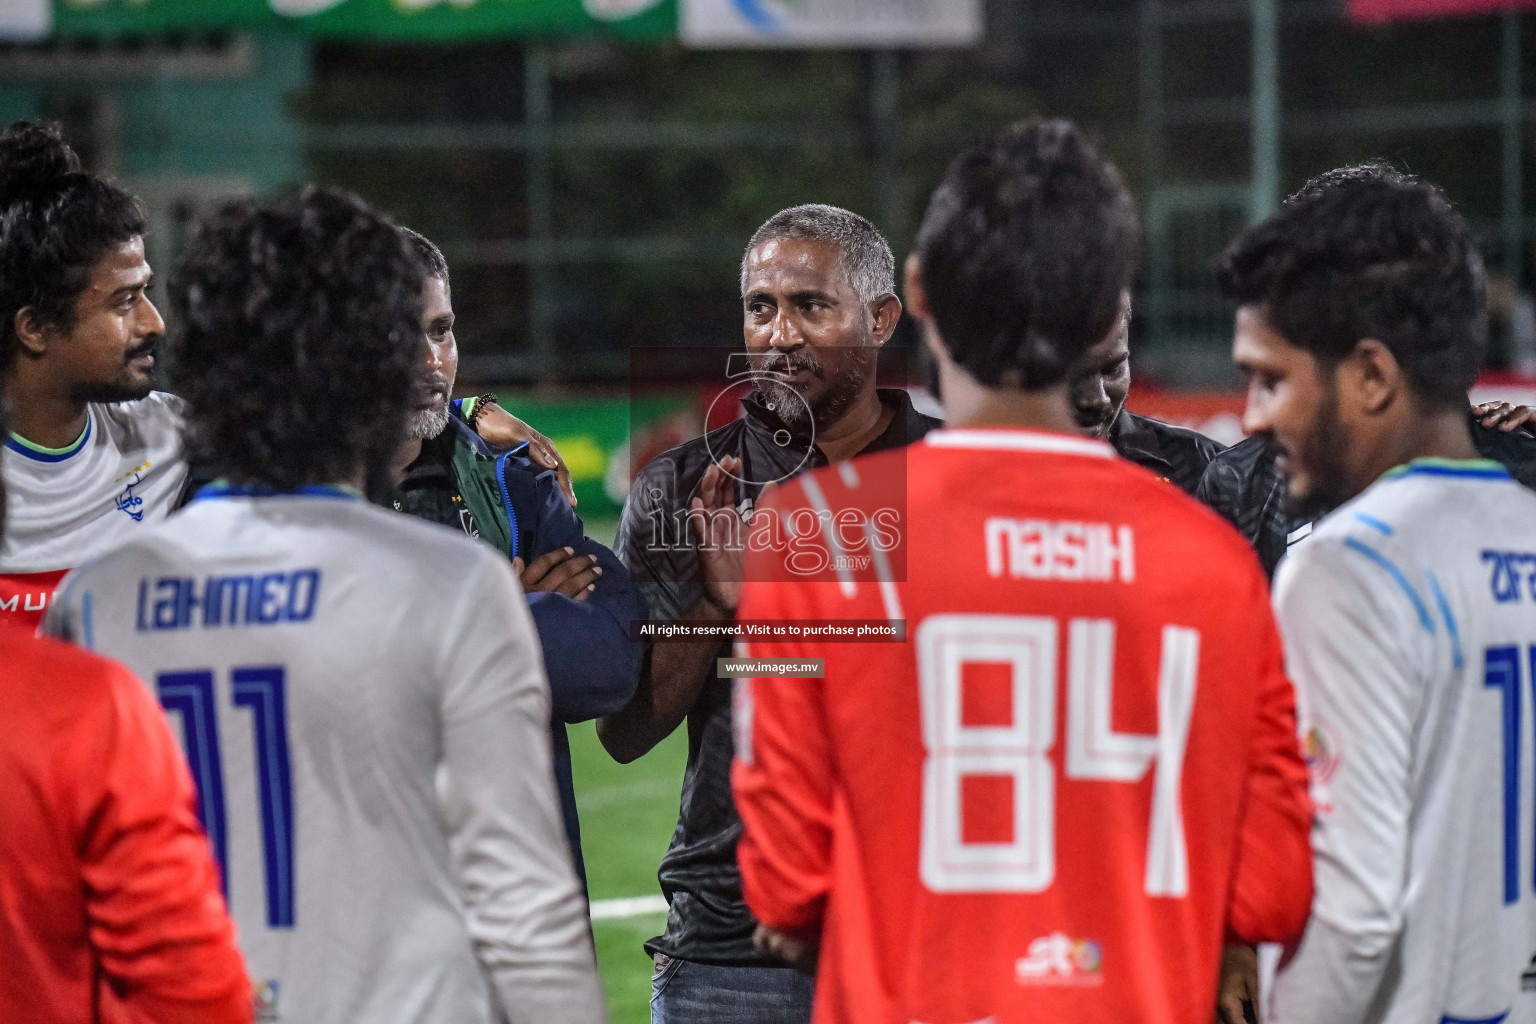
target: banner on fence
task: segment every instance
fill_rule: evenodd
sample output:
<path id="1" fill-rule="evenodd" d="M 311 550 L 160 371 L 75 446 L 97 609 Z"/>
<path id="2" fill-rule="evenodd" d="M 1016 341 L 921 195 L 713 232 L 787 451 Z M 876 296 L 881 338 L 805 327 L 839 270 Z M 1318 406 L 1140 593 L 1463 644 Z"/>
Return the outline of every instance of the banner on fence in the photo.
<path id="1" fill-rule="evenodd" d="M 420 39 L 531 35 L 557 36 L 607 34 L 633 38 L 674 38 L 677 28 L 676 0 L 0 0 L 0 32 L 11 19 L 7 8 L 36 6 L 34 33 L 50 31 L 62 36 L 99 35 L 140 35 L 187 31 L 260 30 L 295 31 L 318 36 L 388 39 Z"/>

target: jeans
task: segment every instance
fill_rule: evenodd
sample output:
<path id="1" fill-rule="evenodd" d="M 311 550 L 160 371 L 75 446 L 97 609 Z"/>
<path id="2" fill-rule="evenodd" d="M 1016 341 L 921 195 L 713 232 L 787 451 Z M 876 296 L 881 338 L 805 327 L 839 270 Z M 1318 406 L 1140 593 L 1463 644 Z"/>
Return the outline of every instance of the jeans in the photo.
<path id="1" fill-rule="evenodd" d="M 652 984 L 651 1024 L 808 1024 L 812 1014 L 813 978 L 790 968 L 722 966 L 692 962 L 657 954 Z"/>

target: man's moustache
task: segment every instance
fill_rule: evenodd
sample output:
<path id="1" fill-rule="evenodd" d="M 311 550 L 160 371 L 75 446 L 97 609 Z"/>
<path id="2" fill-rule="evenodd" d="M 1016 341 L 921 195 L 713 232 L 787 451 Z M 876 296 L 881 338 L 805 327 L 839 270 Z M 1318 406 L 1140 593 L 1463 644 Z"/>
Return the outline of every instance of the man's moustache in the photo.
<path id="1" fill-rule="evenodd" d="M 777 354 L 765 357 L 757 368 L 761 371 L 788 375 L 797 370 L 804 370 L 820 376 L 822 371 L 822 367 L 819 361 L 812 356 L 806 355 L 799 355 L 791 356 L 783 354 Z"/>

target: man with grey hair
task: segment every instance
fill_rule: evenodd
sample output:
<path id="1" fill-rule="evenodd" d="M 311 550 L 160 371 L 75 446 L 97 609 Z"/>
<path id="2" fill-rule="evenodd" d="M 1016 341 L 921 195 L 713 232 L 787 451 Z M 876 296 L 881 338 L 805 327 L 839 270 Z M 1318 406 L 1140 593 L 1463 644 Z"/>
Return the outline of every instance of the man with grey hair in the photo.
<path id="1" fill-rule="evenodd" d="M 626 506 L 615 548 L 646 595 L 653 618 L 730 624 L 742 585 L 740 519 L 748 516 L 764 487 L 811 468 L 912 442 L 938 423 L 915 412 L 905 390 L 875 387 L 877 356 L 901 317 L 890 247 L 869 221 L 845 210 L 813 204 L 781 211 L 754 233 L 743 259 L 741 286 L 746 357 L 753 385 L 737 420 L 658 456 L 639 473 Z M 654 960 L 652 1024 L 747 1024 L 809 1021 L 812 982 L 753 941 L 758 928 L 743 902 L 735 854 L 742 827 L 732 802 L 729 777 L 733 751 L 730 681 L 716 675 L 717 658 L 730 654 L 729 640 L 652 643 L 635 696 L 623 710 L 599 720 L 598 733 L 609 753 L 623 764 L 640 757 L 687 720 L 689 744 L 678 826 L 658 874 L 670 907 L 665 933 L 645 944 Z"/>
<path id="2" fill-rule="evenodd" d="M 821 428 L 838 420 L 857 396 L 867 390 L 880 342 L 869 344 L 885 313 L 893 327 L 900 314 L 900 302 L 895 296 L 894 259 L 889 245 L 868 220 L 841 208 L 810 203 L 781 211 L 758 229 L 750 241 L 741 267 L 741 291 L 750 316 L 754 316 L 748 296 L 756 261 L 776 258 L 784 242 L 820 243 L 837 252 L 836 265 L 843 281 L 859 302 L 845 304 L 844 317 L 833 326 L 838 333 L 832 345 L 777 346 L 761 336 L 758 343 L 767 342 L 766 355 L 754 362 L 754 384 L 788 426 L 804 428 L 810 423 L 813 406 Z M 753 351 L 754 333 L 761 335 L 779 309 L 768 301 L 757 306 L 757 333 L 748 328 L 748 350 Z M 841 372 L 825 373 L 818 350 L 834 348 L 847 363 Z M 806 381 L 806 387 L 779 377 L 790 377 L 807 370 L 815 379 Z M 864 337 L 844 338 L 840 331 L 864 327 Z"/>

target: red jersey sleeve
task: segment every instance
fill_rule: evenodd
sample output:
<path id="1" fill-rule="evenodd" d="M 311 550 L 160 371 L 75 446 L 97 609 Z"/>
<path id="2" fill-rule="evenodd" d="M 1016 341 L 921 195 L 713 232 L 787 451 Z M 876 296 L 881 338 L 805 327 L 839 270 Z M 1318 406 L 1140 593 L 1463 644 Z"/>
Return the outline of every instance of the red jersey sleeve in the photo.
<path id="1" fill-rule="evenodd" d="M 195 816 L 192 783 L 182 755 L 161 709 L 146 687 L 123 668 L 108 666 L 110 700 L 69 766 L 76 774 L 74 811 L 86 897 L 87 930 L 103 974 L 102 1015 L 105 1021 L 152 1021 L 156 1024 L 245 1024 L 253 1019 L 251 989 L 219 887 L 217 868 Z"/>
<path id="2" fill-rule="evenodd" d="M 1310 911 L 1313 889 L 1310 831 L 1312 806 L 1308 791 L 1308 774 L 1298 746 L 1295 694 L 1284 672 L 1281 645 L 1273 615 L 1261 592 L 1256 613 L 1262 624 L 1259 693 L 1228 913 L 1229 933 L 1247 943 L 1288 942 L 1300 937 Z"/>
<path id="3" fill-rule="evenodd" d="M 756 919 L 775 931 L 802 938 L 819 936 L 827 896 L 832 884 L 833 764 L 823 705 L 823 678 L 755 678 L 736 681 L 733 714 L 737 740 L 732 782 L 736 805 L 745 827 L 737 849 L 745 901 Z M 814 590 L 825 583 L 761 582 L 768 573 L 750 566 L 738 615 L 741 620 L 807 619 L 816 605 Z M 814 658 L 825 654 L 802 641 L 773 640 L 739 643 L 738 653 L 749 658 Z"/>

